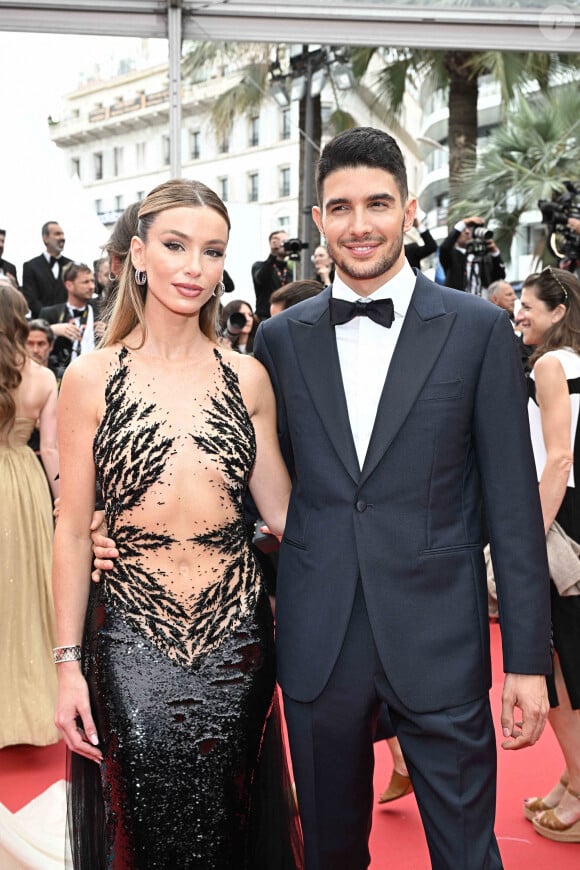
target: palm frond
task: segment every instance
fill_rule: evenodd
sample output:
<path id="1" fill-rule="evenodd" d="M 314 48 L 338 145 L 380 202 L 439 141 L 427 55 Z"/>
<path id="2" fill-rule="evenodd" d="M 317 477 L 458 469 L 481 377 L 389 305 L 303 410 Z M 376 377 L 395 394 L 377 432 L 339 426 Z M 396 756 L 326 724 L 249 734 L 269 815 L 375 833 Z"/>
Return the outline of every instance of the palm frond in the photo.
<path id="1" fill-rule="evenodd" d="M 243 115 L 249 116 L 258 109 L 263 102 L 266 91 L 268 72 L 268 66 L 264 64 L 251 64 L 241 71 L 239 81 L 232 87 L 217 97 L 213 104 L 211 114 L 211 126 L 218 137 L 225 137 L 230 130 L 236 117 Z"/>
<path id="2" fill-rule="evenodd" d="M 337 107 L 330 115 L 328 121 L 330 127 L 335 135 L 346 130 L 351 129 L 357 126 L 357 122 L 352 114 Z"/>
<path id="3" fill-rule="evenodd" d="M 551 198 L 565 190 L 565 181 L 577 178 L 580 161 L 580 92 L 574 84 L 556 89 L 549 94 L 538 93 L 534 98 L 519 97 L 513 103 L 507 121 L 490 135 L 485 148 L 481 149 L 476 169 L 462 177 L 460 201 L 455 204 L 450 215 L 453 221 L 466 213 L 478 213 L 485 221 L 492 220 L 498 224 L 497 238 L 503 253 L 507 258 L 522 212 L 537 209 L 538 200 Z"/>

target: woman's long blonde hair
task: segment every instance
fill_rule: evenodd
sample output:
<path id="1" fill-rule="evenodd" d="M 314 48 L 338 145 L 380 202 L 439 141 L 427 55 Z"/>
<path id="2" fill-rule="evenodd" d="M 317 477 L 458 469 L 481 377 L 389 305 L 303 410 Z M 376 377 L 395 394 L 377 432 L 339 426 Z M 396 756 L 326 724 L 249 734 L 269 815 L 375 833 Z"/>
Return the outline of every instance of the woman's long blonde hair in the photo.
<path id="1" fill-rule="evenodd" d="M 217 194 L 201 182 L 188 179 L 173 179 L 154 188 L 142 202 L 139 209 L 136 235 L 146 244 L 149 230 L 159 213 L 169 209 L 181 207 L 210 207 L 222 216 L 229 230 L 231 226 L 228 212 L 224 204 Z M 125 259 L 119 282 L 119 287 L 102 346 L 109 346 L 122 340 L 138 326 L 141 331 L 141 347 L 146 337 L 146 327 L 144 315 L 144 304 L 148 287 L 137 285 L 135 278 L 135 272 L 129 252 Z M 211 297 L 200 310 L 199 322 L 202 332 L 214 342 L 217 337 L 217 326 L 219 307 L 219 295 Z"/>
<path id="2" fill-rule="evenodd" d="M 0 432 L 10 431 L 15 419 L 16 406 L 14 395 L 22 380 L 22 370 L 27 359 L 26 342 L 28 331 L 26 316 L 28 307 L 22 293 L 3 280 L 0 284 Z"/>

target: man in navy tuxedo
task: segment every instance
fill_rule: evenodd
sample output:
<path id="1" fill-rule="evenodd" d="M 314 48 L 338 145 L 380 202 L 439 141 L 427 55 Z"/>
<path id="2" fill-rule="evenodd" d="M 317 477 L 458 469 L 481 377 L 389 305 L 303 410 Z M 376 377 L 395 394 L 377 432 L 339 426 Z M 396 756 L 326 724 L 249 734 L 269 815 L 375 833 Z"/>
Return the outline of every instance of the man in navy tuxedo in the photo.
<path id="1" fill-rule="evenodd" d="M 294 481 L 279 559 L 276 618 L 278 665 L 305 841 L 306 870 L 362 870 L 369 865 L 368 839 L 372 814 L 373 739 L 378 712 L 385 704 L 406 758 L 424 825 L 433 868 L 443 870 L 496 870 L 502 864 L 494 834 L 496 753 L 489 697 L 491 678 L 486 576 L 482 547 L 481 508 L 484 504 L 497 582 L 505 672 L 501 720 L 506 749 L 532 745 L 542 733 L 548 708 L 544 676 L 551 668 L 548 574 L 543 527 L 529 435 L 522 370 L 506 313 L 476 297 L 435 284 L 409 266 L 404 257 L 403 236 L 413 222 L 417 202 L 408 196 L 404 161 L 397 143 L 386 132 L 358 127 L 337 136 L 324 149 L 318 166 L 318 203 L 312 214 L 337 268 L 333 286 L 260 325 L 254 350 L 271 375 L 278 403 L 280 441 Z"/>

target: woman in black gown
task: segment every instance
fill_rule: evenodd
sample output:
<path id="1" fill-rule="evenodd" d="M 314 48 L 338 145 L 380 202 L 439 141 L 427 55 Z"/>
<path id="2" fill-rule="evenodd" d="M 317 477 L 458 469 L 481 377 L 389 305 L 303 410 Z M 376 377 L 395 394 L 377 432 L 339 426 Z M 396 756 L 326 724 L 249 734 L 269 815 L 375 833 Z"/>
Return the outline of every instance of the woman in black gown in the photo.
<path id="1" fill-rule="evenodd" d="M 288 826 L 277 827 L 290 793 L 283 775 L 283 756 L 277 720 L 273 627 L 268 598 L 247 537 L 243 506 L 247 485 L 263 517 L 277 534 L 283 530 L 290 483 L 277 445 L 274 398 L 266 372 L 258 362 L 217 345 L 215 327 L 229 228 L 226 207 L 212 191 L 196 181 L 176 180 L 160 185 L 143 201 L 103 348 L 80 358 L 67 371 L 60 398 L 61 503 L 55 543 L 54 582 L 59 646 L 54 650 L 59 672 L 57 722 L 72 752 L 70 821 L 74 868 L 237 870 L 299 867 L 300 858 Z M 119 558 L 100 584 L 90 584 L 91 542 L 88 533 L 97 481 L 104 498 L 108 528 L 117 543 Z"/>

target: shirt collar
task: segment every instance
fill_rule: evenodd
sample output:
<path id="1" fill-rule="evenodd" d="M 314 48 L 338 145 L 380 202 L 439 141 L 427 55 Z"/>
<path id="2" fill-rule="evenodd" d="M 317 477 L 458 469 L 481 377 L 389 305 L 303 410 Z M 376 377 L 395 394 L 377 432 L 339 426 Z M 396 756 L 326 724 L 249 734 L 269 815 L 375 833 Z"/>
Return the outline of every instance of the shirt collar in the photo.
<path id="1" fill-rule="evenodd" d="M 352 302 L 361 299 L 365 301 L 392 298 L 395 312 L 399 316 L 404 317 L 408 308 L 415 285 L 416 275 L 406 259 L 403 265 L 397 274 L 367 297 L 362 297 L 344 283 L 336 273 L 332 287 L 332 297 Z"/>

